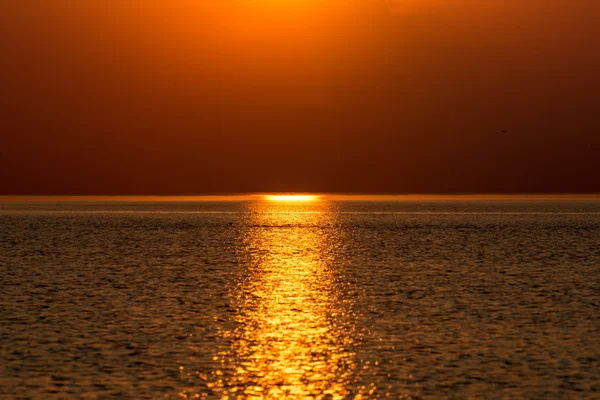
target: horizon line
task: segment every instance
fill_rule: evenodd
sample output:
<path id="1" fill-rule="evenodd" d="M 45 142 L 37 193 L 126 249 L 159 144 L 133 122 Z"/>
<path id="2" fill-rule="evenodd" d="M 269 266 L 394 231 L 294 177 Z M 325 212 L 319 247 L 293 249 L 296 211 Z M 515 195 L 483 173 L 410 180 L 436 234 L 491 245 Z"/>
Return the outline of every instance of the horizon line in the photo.
<path id="1" fill-rule="evenodd" d="M 111 202 L 129 202 L 133 201 L 146 202 L 176 202 L 244 201 L 252 201 L 263 200 L 266 195 L 316 195 L 320 200 L 339 201 L 379 201 L 458 200 L 469 200 L 473 201 L 484 200 L 600 200 L 600 193 L 471 193 L 437 194 L 403 193 L 396 194 L 376 193 L 334 193 L 312 192 L 259 192 L 257 193 L 203 194 L 171 195 L 71 195 L 46 195 L 42 194 L 30 195 L 0 195 L 0 202 L 25 202 L 29 201 L 36 202 L 92 202 L 96 201 Z"/>

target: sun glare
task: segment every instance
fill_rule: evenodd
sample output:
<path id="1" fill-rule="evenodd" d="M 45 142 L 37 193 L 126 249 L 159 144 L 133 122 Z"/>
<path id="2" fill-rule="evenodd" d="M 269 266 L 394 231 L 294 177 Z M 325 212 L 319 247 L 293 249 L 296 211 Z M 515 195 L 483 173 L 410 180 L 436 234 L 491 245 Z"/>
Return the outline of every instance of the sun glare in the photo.
<path id="1" fill-rule="evenodd" d="M 266 195 L 262 198 L 269 201 L 286 202 L 307 202 L 319 200 L 319 196 L 315 195 Z"/>

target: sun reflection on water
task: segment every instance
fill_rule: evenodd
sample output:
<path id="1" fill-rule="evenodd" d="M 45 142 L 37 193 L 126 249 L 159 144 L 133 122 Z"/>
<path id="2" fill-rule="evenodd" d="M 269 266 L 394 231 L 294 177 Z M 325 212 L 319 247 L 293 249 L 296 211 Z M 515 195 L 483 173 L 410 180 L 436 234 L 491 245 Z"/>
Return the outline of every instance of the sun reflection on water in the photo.
<path id="1" fill-rule="evenodd" d="M 354 366 L 353 340 L 347 333 L 351 313 L 345 303 L 340 299 L 335 270 L 337 238 L 333 229 L 327 229 L 332 214 L 325 211 L 329 205 L 319 202 L 311 206 L 311 213 L 293 211 L 298 207 L 287 203 L 257 202 L 248 222 L 249 228 L 243 238 L 245 255 L 251 265 L 242 284 L 234 289 L 237 313 L 237 328 L 222 333 L 231 343 L 230 349 L 222 355 L 224 368 L 232 371 L 220 380 L 220 394 L 222 398 L 318 398 L 341 399 L 347 397 Z"/>

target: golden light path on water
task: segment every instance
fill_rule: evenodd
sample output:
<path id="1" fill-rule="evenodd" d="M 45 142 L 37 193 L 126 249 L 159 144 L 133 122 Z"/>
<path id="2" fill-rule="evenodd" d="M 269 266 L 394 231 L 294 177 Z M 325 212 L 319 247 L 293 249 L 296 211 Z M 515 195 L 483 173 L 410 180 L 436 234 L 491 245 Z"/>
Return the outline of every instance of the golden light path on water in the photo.
<path id="1" fill-rule="evenodd" d="M 355 368 L 352 337 L 347 334 L 352 325 L 347 320 L 352 317 L 348 306 L 339 296 L 341 288 L 336 284 L 336 271 L 332 268 L 336 261 L 336 249 L 341 239 L 327 229 L 332 214 L 327 212 L 328 202 L 307 203 L 284 201 L 262 201 L 254 204 L 248 231 L 243 236 L 245 257 L 249 259 L 250 265 L 242 282 L 234 290 L 237 326 L 234 330 L 222 332 L 222 336 L 231 342 L 229 350 L 222 353 L 223 370 L 214 390 L 224 398 L 315 398 L 342 399 L 350 394 L 349 385 Z"/>

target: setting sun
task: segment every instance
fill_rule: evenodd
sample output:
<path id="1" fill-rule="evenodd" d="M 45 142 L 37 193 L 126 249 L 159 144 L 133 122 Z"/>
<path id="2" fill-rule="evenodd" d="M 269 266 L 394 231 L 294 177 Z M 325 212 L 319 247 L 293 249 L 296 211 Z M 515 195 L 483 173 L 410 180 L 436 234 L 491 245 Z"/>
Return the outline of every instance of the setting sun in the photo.
<path id="1" fill-rule="evenodd" d="M 273 201 L 277 201 L 298 202 L 307 202 L 319 200 L 319 196 L 315 195 L 266 195 L 262 197 L 264 200 Z"/>

